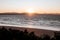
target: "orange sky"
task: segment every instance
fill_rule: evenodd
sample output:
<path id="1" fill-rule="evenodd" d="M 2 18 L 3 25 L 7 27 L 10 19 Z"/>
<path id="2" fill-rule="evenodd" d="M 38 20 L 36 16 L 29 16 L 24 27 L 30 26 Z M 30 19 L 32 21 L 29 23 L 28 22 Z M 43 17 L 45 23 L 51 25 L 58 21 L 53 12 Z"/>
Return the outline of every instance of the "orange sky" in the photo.
<path id="1" fill-rule="evenodd" d="M 20 12 L 24 12 L 30 11 L 28 9 L 32 8 L 34 12 L 39 13 L 59 13 L 60 15 L 60 0 L 0 0 L 0 13 L 3 12 L 17 12 L 22 13 Z M 27 10 L 28 11 L 26 11 L 26 10 Z"/>

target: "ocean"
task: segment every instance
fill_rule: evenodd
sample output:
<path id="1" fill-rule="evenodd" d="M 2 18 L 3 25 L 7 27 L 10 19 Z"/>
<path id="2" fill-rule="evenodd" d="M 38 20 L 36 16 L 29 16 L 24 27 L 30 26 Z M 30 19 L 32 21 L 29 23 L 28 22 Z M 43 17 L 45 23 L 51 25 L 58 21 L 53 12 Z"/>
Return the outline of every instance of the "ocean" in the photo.
<path id="1" fill-rule="evenodd" d="M 11 26 L 22 27 L 31 28 L 40 29 L 51 30 L 56 31 L 60 31 L 60 15 L 47 15 L 47 14 L 45 15 L 41 14 L 43 15 L 38 14 L 40 15 L 35 15 L 31 16 L 25 15 L 21 14 L 23 15 L 19 14 L 21 15 L 14 15 L 16 14 L 12 15 L 13 14 L 9 15 L 5 14 L 7 15 L 0 15 L 0 26 Z"/>

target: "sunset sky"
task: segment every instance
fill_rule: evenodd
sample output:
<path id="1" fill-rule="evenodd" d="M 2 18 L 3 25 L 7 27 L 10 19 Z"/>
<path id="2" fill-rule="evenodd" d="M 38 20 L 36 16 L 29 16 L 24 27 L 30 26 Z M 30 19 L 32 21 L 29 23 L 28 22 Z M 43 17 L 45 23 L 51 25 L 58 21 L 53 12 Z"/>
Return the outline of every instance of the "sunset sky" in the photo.
<path id="1" fill-rule="evenodd" d="M 60 13 L 60 0 L 0 0 L 0 12 L 27 12 L 25 11 L 31 8 L 35 11 L 33 12 L 40 13 Z"/>

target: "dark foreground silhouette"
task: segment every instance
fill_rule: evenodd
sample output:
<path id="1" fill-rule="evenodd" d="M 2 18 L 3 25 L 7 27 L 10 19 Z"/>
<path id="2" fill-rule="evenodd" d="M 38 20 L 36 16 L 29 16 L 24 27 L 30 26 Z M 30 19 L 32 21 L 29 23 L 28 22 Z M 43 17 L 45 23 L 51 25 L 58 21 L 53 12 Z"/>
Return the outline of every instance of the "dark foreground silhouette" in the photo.
<path id="1" fill-rule="evenodd" d="M 60 35 L 56 35 L 56 33 L 54 33 L 54 37 L 50 37 L 49 35 L 42 34 L 44 35 L 41 36 L 40 37 L 35 35 L 34 32 L 30 32 L 30 34 L 27 30 L 21 31 L 22 30 L 17 30 L 13 29 L 15 30 L 11 29 L 8 30 L 3 27 L 4 28 L 0 28 L 0 40 L 60 40 Z"/>

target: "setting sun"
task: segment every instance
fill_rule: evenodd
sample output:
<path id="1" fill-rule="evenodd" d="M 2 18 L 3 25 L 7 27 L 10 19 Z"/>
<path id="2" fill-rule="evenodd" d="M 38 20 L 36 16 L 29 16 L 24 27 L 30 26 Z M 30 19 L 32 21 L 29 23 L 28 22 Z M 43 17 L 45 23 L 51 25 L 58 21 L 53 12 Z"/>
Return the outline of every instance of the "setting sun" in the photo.
<path id="1" fill-rule="evenodd" d="M 30 8 L 26 10 L 27 13 L 32 14 L 36 11 L 32 8 Z"/>
<path id="2" fill-rule="evenodd" d="M 30 8 L 26 10 L 26 13 L 30 16 L 32 16 L 35 12 L 36 11 L 32 8 Z"/>

